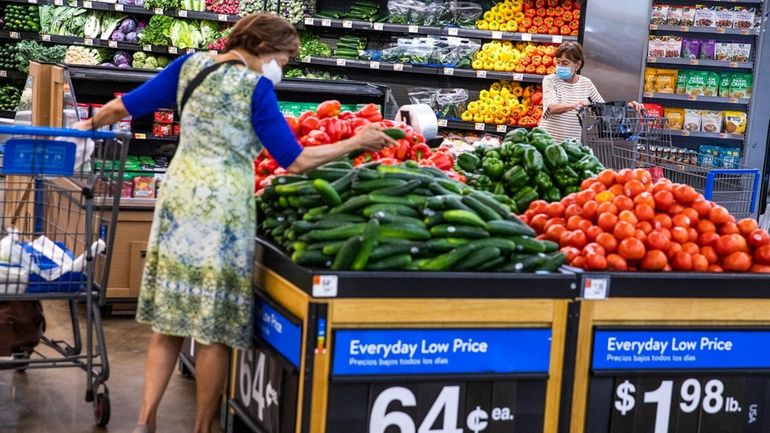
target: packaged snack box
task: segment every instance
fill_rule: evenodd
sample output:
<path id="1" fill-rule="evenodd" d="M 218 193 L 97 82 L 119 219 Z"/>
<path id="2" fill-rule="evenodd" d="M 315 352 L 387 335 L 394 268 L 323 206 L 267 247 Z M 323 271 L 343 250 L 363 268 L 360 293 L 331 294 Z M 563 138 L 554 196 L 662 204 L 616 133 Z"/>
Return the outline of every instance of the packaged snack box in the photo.
<path id="1" fill-rule="evenodd" d="M 687 84 L 689 77 L 690 71 L 686 70 L 681 70 L 678 75 L 675 92 L 682 95 L 687 94 Z"/>
<path id="2" fill-rule="evenodd" d="M 712 72 L 708 72 L 708 76 L 705 87 L 704 92 L 704 96 L 718 96 L 720 80 L 719 74 Z"/>
<path id="3" fill-rule="evenodd" d="M 702 71 L 691 71 L 688 80 L 686 88 L 686 92 L 688 95 L 695 96 L 703 95 L 705 91 L 706 82 L 708 78 L 708 72 Z"/>
<path id="4" fill-rule="evenodd" d="M 745 112 L 735 111 L 726 111 L 723 113 L 724 117 L 724 132 L 732 134 L 744 134 L 746 130 L 747 126 L 747 115 Z"/>
<path id="5" fill-rule="evenodd" d="M 702 119 L 700 110 L 692 109 L 684 109 L 684 122 L 683 129 L 692 132 L 697 132 L 701 131 L 701 125 Z"/>
<path id="6" fill-rule="evenodd" d="M 719 111 L 703 110 L 701 113 L 702 124 L 701 125 L 701 129 L 703 132 L 714 133 L 720 133 L 722 130 L 722 113 Z"/>
<path id="7" fill-rule="evenodd" d="M 683 108 L 672 108 L 666 107 L 664 110 L 664 116 L 668 121 L 668 125 L 669 129 L 678 130 L 683 129 L 684 122 L 685 112 Z"/>
<path id="8" fill-rule="evenodd" d="M 724 73 L 720 75 L 720 80 L 719 97 L 731 97 L 731 87 L 733 75 L 732 73 Z"/>
<path id="9" fill-rule="evenodd" d="M 655 77 L 655 91 L 658 93 L 664 93 L 671 94 L 675 93 L 676 86 L 678 74 L 678 71 L 674 70 L 669 70 L 659 69 Z"/>
<path id="10" fill-rule="evenodd" d="M 733 75 L 731 83 L 731 97 L 738 98 L 750 98 L 752 93 L 753 77 L 751 74 L 741 73 L 737 73 Z"/>

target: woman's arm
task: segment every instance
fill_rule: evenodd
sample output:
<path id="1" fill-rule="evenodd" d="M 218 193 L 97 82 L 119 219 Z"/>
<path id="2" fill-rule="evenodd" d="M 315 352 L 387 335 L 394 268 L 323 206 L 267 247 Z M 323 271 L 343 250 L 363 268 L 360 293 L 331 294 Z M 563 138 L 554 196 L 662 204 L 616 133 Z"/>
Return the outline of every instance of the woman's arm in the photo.
<path id="1" fill-rule="evenodd" d="M 370 124 L 362 131 L 354 137 L 331 144 L 304 148 L 287 170 L 293 173 L 299 173 L 310 170 L 323 164 L 346 155 L 355 150 L 361 149 L 375 151 L 392 144 L 396 144 L 396 142 L 382 132 L 382 130 L 378 125 Z"/>
<path id="2" fill-rule="evenodd" d="M 574 103 L 557 103 L 551 104 L 548 108 L 548 113 L 553 114 L 561 114 L 570 112 L 581 108 L 589 105 L 588 100 L 584 100 Z"/>

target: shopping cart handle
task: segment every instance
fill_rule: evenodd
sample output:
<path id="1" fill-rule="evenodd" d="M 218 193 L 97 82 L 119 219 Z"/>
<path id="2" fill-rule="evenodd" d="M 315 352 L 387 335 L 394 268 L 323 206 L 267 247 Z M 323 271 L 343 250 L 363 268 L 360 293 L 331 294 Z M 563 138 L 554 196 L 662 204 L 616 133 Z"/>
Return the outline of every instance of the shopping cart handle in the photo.
<path id="1" fill-rule="evenodd" d="M 103 140 L 113 140 L 117 138 L 127 139 L 131 137 L 130 133 L 123 131 L 96 131 L 90 130 L 86 131 L 73 129 L 29 126 L 0 126 L 0 134 L 7 135 L 24 136 L 66 137 L 83 138 L 89 138 Z"/>

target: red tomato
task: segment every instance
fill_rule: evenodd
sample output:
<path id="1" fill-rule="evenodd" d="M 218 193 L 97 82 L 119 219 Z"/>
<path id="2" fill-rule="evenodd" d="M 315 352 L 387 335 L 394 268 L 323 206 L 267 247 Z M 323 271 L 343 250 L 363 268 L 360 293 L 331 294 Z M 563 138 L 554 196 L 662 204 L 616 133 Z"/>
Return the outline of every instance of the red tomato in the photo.
<path id="1" fill-rule="evenodd" d="M 554 224 L 547 228 L 545 232 L 546 239 L 555 242 L 560 242 L 560 240 L 563 235 L 567 230 L 565 226 L 560 224 Z"/>
<path id="2" fill-rule="evenodd" d="M 639 221 L 633 211 L 629 210 L 624 210 L 620 212 L 619 217 L 618 217 L 620 221 L 624 221 L 629 223 L 633 225 L 635 227 L 638 223 Z"/>
<path id="3" fill-rule="evenodd" d="M 691 227 L 687 229 L 688 231 L 688 241 L 691 242 L 696 242 L 698 239 L 698 234 L 697 230 Z"/>
<path id="4" fill-rule="evenodd" d="M 734 219 L 724 207 L 717 205 L 715 205 L 711 210 L 709 214 L 709 218 L 715 225 L 724 224 L 730 222 Z"/>
<path id="5" fill-rule="evenodd" d="M 690 227 L 692 222 L 688 216 L 682 213 L 679 214 L 675 215 L 674 215 L 672 219 L 673 225 L 677 227 L 686 227 L 684 228 Z"/>
<path id="6" fill-rule="evenodd" d="M 566 224 L 567 229 L 571 231 L 578 230 L 580 227 L 580 223 L 583 219 L 581 216 L 577 215 L 573 215 L 567 219 L 567 226 Z"/>
<path id="7" fill-rule="evenodd" d="M 579 249 L 572 247 L 565 247 L 560 250 L 565 256 L 565 259 L 566 263 L 571 263 L 576 257 L 580 256 L 581 252 Z"/>
<path id="8" fill-rule="evenodd" d="M 700 250 L 700 254 L 702 254 L 707 259 L 709 264 L 714 264 L 718 262 L 719 261 L 719 257 L 714 248 L 715 247 L 709 246 L 705 246 L 707 247 L 702 247 Z"/>
<path id="9" fill-rule="evenodd" d="M 679 184 L 674 186 L 673 191 L 674 197 L 677 203 L 685 205 L 692 203 L 698 197 L 698 193 L 691 186 Z"/>
<path id="10" fill-rule="evenodd" d="M 744 252 L 735 252 L 729 255 L 722 261 L 722 265 L 725 271 L 730 272 L 747 272 L 751 268 L 752 264 L 752 260 L 750 255 Z"/>
<path id="11" fill-rule="evenodd" d="M 654 230 L 648 234 L 646 241 L 646 247 L 652 250 L 656 250 L 667 251 L 670 243 L 670 241 L 667 236 L 663 234 L 660 230 Z"/>
<path id="12" fill-rule="evenodd" d="M 645 204 L 649 205 L 650 207 L 654 208 L 656 204 L 653 195 L 649 192 L 645 191 L 634 197 L 634 202 L 636 205 Z"/>
<path id="13" fill-rule="evenodd" d="M 671 229 L 672 239 L 677 242 L 681 244 L 689 241 L 689 234 L 687 229 L 683 227 L 675 227 Z"/>
<path id="14" fill-rule="evenodd" d="M 625 195 L 631 198 L 633 198 L 640 194 L 646 190 L 645 185 L 641 182 L 635 179 L 626 183 L 624 191 Z"/>
<path id="15" fill-rule="evenodd" d="M 589 242 L 593 242 L 596 241 L 597 237 L 602 234 L 604 233 L 602 229 L 600 227 L 591 225 L 592 226 L 585 230 L 584 230 L 588 239 Z"/>
<path id="16" fill-rule="evenodd" d="M 628 266 L 626 260 L 620 256 L 616 254 L 609 254 L 607 258 L 608 269 L 615 271 L 624 271 L 628 270 Z"/>
<path id="17" fill-rule="evenodd" d="M 746 239 L 749 245 L 754 248 L 760 247 L 764 245 L 770 244 L 770 236 L 766 230 L 758 228 L 751 231 L 746 237 Z"/>
<path id="18" fill-rule="evenodd" d="M 549 219 L 546 214 L 539 214 L 534 216 L 530 219 L 528 224 L 539 234 L 543 233 L 545 229 L 545 225 Z"/>
<path id="19" fill-rule="evenodd" d="M 677 253 L 671 263 L 672 269 L 679 271 L 690 271 L 693 266 L 693 259 L 691 254 L 683 251 Z"/>
<path id="20" fill-rule="evenodd" d="M 696 225 L 699 221 L 700 218 L 698 212 L 694 209 L 690 207 L 687 207 L 689 208 L 685 208 L 682 212 L 681 215 L 687 216 L 690 220 L 692 226 Z"/>
<path id="21" fill-rule="evenodd" d="M 666 190 L 661 190 L 656 192 L 655 192 L 654 196 L 655 204 L 657 210 L 667 211 L 672 205 L 674 200 L 673 195 L 670 191 Z"/>
<path id="22" fill-rule="evenodd" d="M 672 219 L 669 215 L 660 213 L 656 215 L 653 220 L 653 227 L 657 229 L 670 229 L 673 225 Z"/>
<path id="23" fill-rule="evenodd" d="M 713 232 L 704 232 L 699 236 L 698 243 L 703 247 L 710 246 L 714 246 L 720 237 L 717 233 Z"/>
<path id="24" fill-rule="evenodd" d="M 606 251 L 604 247 L 597 243 L 589 243 L 583 248 L 582 253 L 583 255 L 594 254 L 598 254 L 602 256 L 606 256 Z"/>
<path id="25" fill-rule="evenodd" d="M 620 241 L 634 236 L 636 231 L 635 226 L 628 222 L 624 221 L 619 221 L 615 226 L 613 233 L 616 239 Z"/>
<path id="26" fill-rule="evenodd" d="M 646 250 L 643 243 L 638 239 L 631 237 L 624 240 L 620 242 L 618 251 L 620 256 L 627 260 L 638 260 L 642 259 L 645 255 Z"/>
<path id="27" fill-rule="evenodd" d="M 708 272 L 717 273 L 722 273 L 725 271 L 724 270 L 721 266 L 714 264 L 708 266 Z"/>
<path id="28" fill-rule="evenodd" d="M 668 259 L 665 253 L 659 250 L 652 250 L 647 252 L 643 258 L 641 264 L 641 269 L 648 271 L 662 271 L 668 264 Z"/>
<path id="29" fill-rule="evenodd" d="M 579 206 L 583 206 L 586 203 L 591 200 L 594 200 L 596 196 L 596 192 L 592 190 L 588 189 L 589 190 L 584 190 L 577 193 L 576 196 L 576 202 Z"/>
<path id="30" fill-rule="evenodd" d="M 559 202 L 555 202 L 549 204 L 545 212 L 551 217 L 563 217 L 566 209 L 564 205 Z"/>
<path id="31" fill-rule="evenodd" d="M 607 269 L 608 263 L 606 258 L 602 255 L 594 253 L 590 253 L 585 256 L 585 269 L 599 271 Z"/>
<path id="32" fill-rule="evenodd" d="M 583 206 L 583 217 L 587 219 L 592 220 L 596 217 L 598 209 L 599 203 L 594 200 L 588 200 Z"/>
<path id="33" fill-rule="evenodd" d="M 653 229 L 653 227 L 651 223 L 647 221 L 641 221 L 637 226 L 637 230 L 642 230 L 644 233 L 648 235 Z"/>
<path id="34" fill-rule="evenodd" d="M 740 245 L 736 235 L 731 234 L 722 236 L 716 241 L 715 245 L 715 249 L 717 253 L 721 256 L 726 256 L 734 252 L 739 251 Z"/>
<path id="35" fill-rule="evenodd" d="M 579 230 L 570 232 L 566 236 L 566 246 L 572 246 L 576 248 L 581 249 L 587 244 L 587 238 L 585 233 Z"/>
<path id="36" fill-rule="evenodd" d="M 617 215 L 607 212 L 599 215 L 598 220 L 597 219 L 598 224 L 605 232 L 609 232 L 614 231 L 615 226 L 618 222 L 618 217 Z"/>
<path id="37" fill-rule="evenodd" d="M 636 209 L 635 207 L 634 213 L 639 221 L 650 221 L 654 220 L 655 212 L 653 208 L 649 205 L 645 203 L 637 204 Z"/>
<path id="38" fill-rule="evenodd" d="M 618 244 L 618 240 L 610 233 L 605 232 L 600 234 L 596 237 L 596 242 L 604 248 L 608 252 L 613 253 L 617 250 Z"/>
<path id="39" fill-rule="evenodd" d="M 710 265 L 706 257 L 701 254 L 697 254 L 692 257 L 693 263 L 692 270 L 698 272 L 704 272 L 708 271 Z"/>
<path id="40" fill-rule="evenodd" d="M 749 271 L 753 273 L 770 273 L 770 266 L 757 264 L 753 264 Z"/>
<path id="41" fill-rule="evenodd" d="M 634 169 L 634 173 L 636 180 L 640 181 L 642 184 L 647 185 L 652 184 L 652 176 L 650 172 L 646 169 L 642 168 L 636 168 L 638 169 Z"/>
<path id="42" fill-rule="evenodd" d="M 770 244 L 766 244 L 759 247 L 754 251 L 754 261 L 759 264 L 764 265 L 770 265 Z"/>
<path id="43" fill-rule="evenodd" d="M 624 195 L 618 195 L 613 199 L 612 203 L 616 205 L 619 211 L 630 210 L 634 209 L 634 204 L 632 199 Z"/>
<path id="44" fill-rule="evenodd" d="M 599 173 L 598 177 L 598 181 L 605 185 L 608 188 L 615 184 L 616 180 L 616 174 L 614 170 L 606 169 Z"/>
<path id="45" fill-rule="evenodd" d="M 696 226 L 697 231 L 700 233 L 716 232 L 716 228 L 715 224 L 710 221 L 706 219 L 698 221 L 698 222 Z"/>
<path id="46" fill-rule="evenodd" d="M 682 245 L 682 251 L 686 252 L 692 255 L 701 253 L 700 248 L 698 245 L 692 242 L 687 242 L 683 244 Z"/>
<path id="47" fill-rule="evenodd" d="M 568 206 L 567 205 L 565 212 L 565 217 L 568 219 L 573 216 L 578 215 L 582 215 L 583 211 L 581 206 L 577 204 L 572 204 Z"/>
<path id="48" fill-rule="evenodd" d="M 719 235 L 736 234 L 740 234 L 740 230 L 737 225 L 737 224 L 732 222 L 728 222 L 723 224 L 719 227 Z"/>
<path id="49" fill-rule="evenodd" d="M 683 251 L 681 244 L 675 242 L 671 242 L 668 249 L 666 253 L 669 258 L 669 259 L 673 259 L 679 252 Z"/>
<path id="50" fill-rule="evenodd" d="M 617 206 L 611 202 L 607 201 L 609 202 L 604 202 L 599 204 L 597 208 L 597 215 L 601 215 L 603 213 L 610 213 L 616 215 L 618 214 L 619 210 Z"/>
<path id="51" fill-rule="evenodd" d="M 702 198 L 698 198 L 691 203 L 691 207 L 698 212 L 700 218 L 708 218 L 712 207 L 711 203 Z"/>
<path id="52" fill-rule="evenodd" d="M 758 228 L 758 224 L 756 220 L 752 218 L 745 218 L 737 222 L 737 226 L 743 236 L 746 236 L 754 230 Z"/>
<path id="53" fill-rule="evenodd" d="M 628 182 L 635 179 L 635 175 L 631 169 L 623 169 L 618 171 L 616 175 L 615 182 L 618 184 L 624 185 Z"/>

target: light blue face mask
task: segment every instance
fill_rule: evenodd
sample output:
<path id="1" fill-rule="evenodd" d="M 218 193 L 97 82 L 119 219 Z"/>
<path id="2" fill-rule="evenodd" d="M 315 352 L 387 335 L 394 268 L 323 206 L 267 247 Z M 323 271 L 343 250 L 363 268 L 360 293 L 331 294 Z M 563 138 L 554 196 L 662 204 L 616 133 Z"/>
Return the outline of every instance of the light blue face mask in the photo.
<path id="1" fill-rule="evenodd" d="M 556 76 L 561 79 L 565 81 L 570 80 L 574 75 L 573 71 L 571 67 L 563 66 L 557 66 L 556 69 Z"/>

